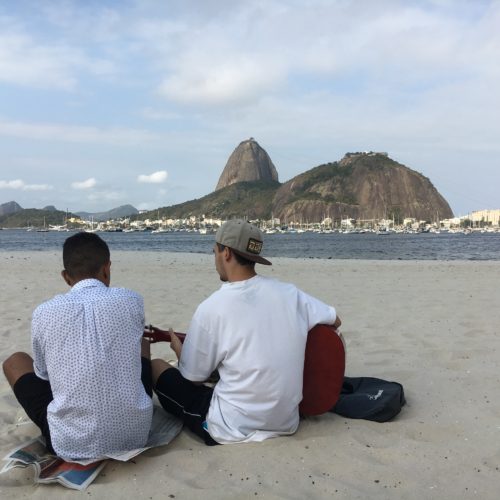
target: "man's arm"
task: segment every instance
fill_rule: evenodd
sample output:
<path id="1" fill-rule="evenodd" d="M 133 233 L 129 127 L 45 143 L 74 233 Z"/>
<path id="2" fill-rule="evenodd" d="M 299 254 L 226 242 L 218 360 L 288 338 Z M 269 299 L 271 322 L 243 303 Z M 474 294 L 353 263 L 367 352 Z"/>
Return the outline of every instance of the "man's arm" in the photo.
<path id="1" fill-rule="evenodd" d="M 33 358 L 33 371 L 40 379 L 49 380 L 48 375 L 45 358 L 45 352 L 40 339 L 42 334 L 43 327 L 39 318 L 38 309 L 33 312 L 31 331 L 31 339 Z"/>
<path id="2" fill-rule="evenodd" d="M 208 379 L 213 372 L 218 367 L 222 355 L 218 349 L 218 344 L 213 332 L 209 331 L 205 326 L 208 322 L 201 318 L 197 310 L 192 319 L 185 338 L 184 343 L 181 348 L 181 355 L 179 359 L 179 369 L 182 375 L 187 379 L 193 382 L 202 382 Z M 172 347 L 175 353 L 175 346 Z"/>
<path id="3" fill-rule="evenodd" d="M 169 328 L 170 339 L 170 344 L 171 348 L 174 352 L 176 355 L 178 360 L 180 360 L 182 349 L 182 343 L 178 336 L 175 333 L 172 328 Z"/>

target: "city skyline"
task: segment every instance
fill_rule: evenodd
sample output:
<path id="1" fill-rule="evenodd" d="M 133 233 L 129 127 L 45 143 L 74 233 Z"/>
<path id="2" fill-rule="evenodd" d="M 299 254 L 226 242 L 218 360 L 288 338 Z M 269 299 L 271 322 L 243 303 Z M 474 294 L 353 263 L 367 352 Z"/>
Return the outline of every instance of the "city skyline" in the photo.
<path id="1" fill-rule="evenodd" d="M 340 160 L 347 151 L 387 151 L 391 158 L 427 176 L 458 216 L 477 210 L 499 208 L 499 95 L 500 73 L 495 64 L 500 54 L 500 3 L 495 1 L 399 0 L 321 1 L 165 1 L 38 2 L 22 1 L 0 5 L 0 149 L 0 204 L 14 200 L 27 209 L 51 205 L 63 210 L 98 212 L 129 203 L 141 210 L 177 204 L 212 192 L 230 154 L 240 142 L 253 136 L 269 154 L 283 182 L 317 165 Z"/>

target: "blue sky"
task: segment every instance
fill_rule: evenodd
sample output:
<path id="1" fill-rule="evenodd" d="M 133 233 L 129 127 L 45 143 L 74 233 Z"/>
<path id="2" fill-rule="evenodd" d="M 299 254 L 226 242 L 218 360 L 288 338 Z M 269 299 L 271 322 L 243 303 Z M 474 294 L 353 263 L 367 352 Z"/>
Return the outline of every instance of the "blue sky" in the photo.
<path id="1" fill-rule="evenodd" d="M 53 204 L 60 209 L 98 211 L 129 203 L 143 210 L 195 199 L 212 192 L 230 154 L 241 141 L 253 136 L 272 158 L 282 182 L 318 164 L 339 160 L 347 151 L 387 151 L 392 158 L 426 175 L 446 198 L 457 216 L 485 208 L 500 208 L 500 1 L 447 0 L 263 0 L 99 1 L 19 0 L 0 4 L 0 203 L 15 200 L 26 208 Z"/>

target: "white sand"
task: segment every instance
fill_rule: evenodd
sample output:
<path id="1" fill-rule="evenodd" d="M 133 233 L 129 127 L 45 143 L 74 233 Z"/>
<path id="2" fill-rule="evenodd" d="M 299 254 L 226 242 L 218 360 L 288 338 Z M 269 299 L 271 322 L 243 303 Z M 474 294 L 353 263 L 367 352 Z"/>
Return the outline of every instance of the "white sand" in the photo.
<path id="1" fill-rule="evenodd" d="M 295 436 L 269 440 L 263 443 L 207 447 L 185 430 L 170 446 L 149 451 L 126 464 L 110 462 L 94 483 L 84 493 L 74 493 L 58 485 L 33 487 L 31 469 L 16 470 L 0 476 L 0 498 L 65 498 L 70 497 L 211 499 L 234 498 L 374 498 L 417 499 L 500 498 L 500 262 L 417 262 L 345 261 L 275 258 L 273 268 L 259 267 L 259 271 L 297 284 L 304 290 L 336 306 L 343 321 L 342 330 L 348 345 L 347 375 L 355 376 L 376 376 L 402 382 L 409 402 L 395 421 L 388 423 L 348 420 L 333 414 L 304 420 Z M 133 288 L 145 297 L 147 322 L 185 332 L 196 305 L 220 285 L 210 255 L 115 252 L 112 256 L 112 285 Z M 59 252 L 0 252 L 1 293 L 0 298 L 0 362 L 16 350 L 30 350 L 30 316 L 35 305 L 68 288 L 59 276 L 61 265 Z M 24 416 L 4 378 L 0 376 L 0 452 L 3 456 L 14 446 L 39 433 L 33 424 L 16 425 Z M 166 343 L 153 346 L 153 356 L 173 356 Z"/>

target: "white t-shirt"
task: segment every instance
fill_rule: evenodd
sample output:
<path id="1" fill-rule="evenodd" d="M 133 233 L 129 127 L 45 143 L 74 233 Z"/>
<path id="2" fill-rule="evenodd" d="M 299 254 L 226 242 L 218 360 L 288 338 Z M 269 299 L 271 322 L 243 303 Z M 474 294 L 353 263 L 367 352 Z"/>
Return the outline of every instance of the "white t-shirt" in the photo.
<path id="1" fill-rule="evenodd" d="M 303 370 L 307 333 L 315 324 L 334 324 L 336 317 L 335 309 L 301 291 L 293 285 L 262 276 L 256 276 L 247 280 L 224 284 L 198 307 L 192 319 L 182 351 L 179 366 L 182 375 L 192 381 L 204 381 L 217 368 L 221 377 L 215 387 L 207 418 L 208 433 L 219 443 L 258 441 L 279 435 L 295 433 L 299 423 L 298 406 L 302 398 Z"/>
<path id="2" fill-rule="evenodd" d="M 152 418 L 152 400 L 146 393 L 141 380 L 141 340 L 144 327 L 144 308 L 142 298 L 134 292 L 121 288 L 108 288 L 100 280 L 88 279 L 77 282 L 67 294 L 57 296 L 41 305 L 34 311 L 32 323 L 32 343 L 34 358 L 34 369 L 37 376 L 50 382 L 54 398 L 47 408 L 47 418 L 53 447 L 58 456 L 68 459 L 89 459 L 100 458 L 109 453 L 136 449 L 144 446 L 147 440 Z"/>

